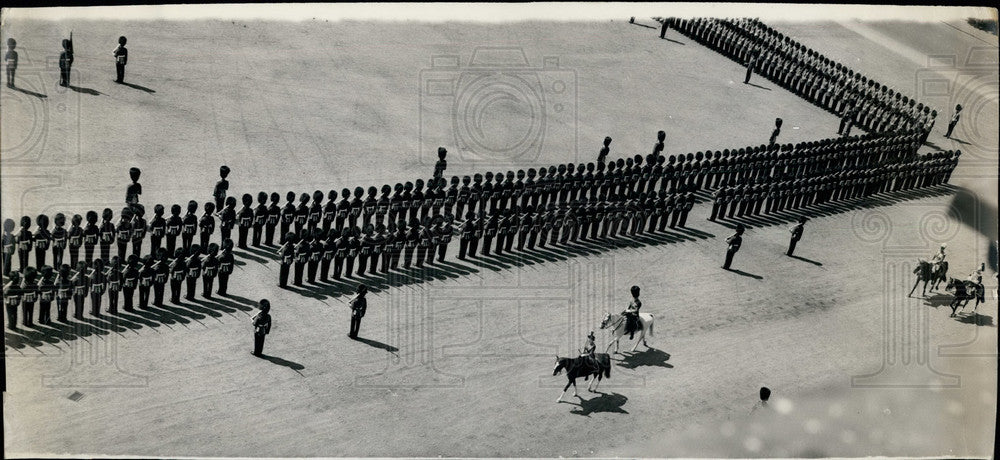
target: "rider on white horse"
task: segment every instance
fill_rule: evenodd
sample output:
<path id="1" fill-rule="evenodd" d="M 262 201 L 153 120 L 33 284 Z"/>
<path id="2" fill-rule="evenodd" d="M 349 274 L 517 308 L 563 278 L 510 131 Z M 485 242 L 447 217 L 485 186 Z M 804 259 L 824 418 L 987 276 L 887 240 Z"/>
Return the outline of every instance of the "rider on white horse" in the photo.
<path id="1" fill-rule="evenodd" d="M 640 288 L 637 286 L 631 286 L 631 293 L 633 298 L 626 310 L 622 313 L 626 318 L 626 330 L 630 335 L 629 340 L 634 339 L 634 333 L 640 327 L 639 314 L 642 305 L 639 299 Z"/>
<path id="2" fill-rule="evenodd" d="M 941 267 L 941 263 L 945 260 L 946 256 L 945 252 L 946 244 L 942 244 L 938 253 L 934 254 L 931 258 L 930 262 L 932 265 L 932 272 L 937 273 Z"/>

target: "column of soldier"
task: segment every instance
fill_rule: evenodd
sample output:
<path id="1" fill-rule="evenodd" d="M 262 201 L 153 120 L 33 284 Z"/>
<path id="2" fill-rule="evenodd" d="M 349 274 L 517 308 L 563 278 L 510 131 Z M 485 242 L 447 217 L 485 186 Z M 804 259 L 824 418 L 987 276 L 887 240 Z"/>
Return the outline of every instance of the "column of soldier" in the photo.
<path id="1" fill-rule="evenodd" d="M 749 150 L 736 155 L 737 166 L 720 168 L 724 172 L 712 186 L 719 185 L 709 220 L 767 214 L 827 203 L 866 197 L 881 193 L 902 191 L 939 185 L 947 182 L 958 161 L 961 151 L 934 152 L 919 157 L 916 153 L 922 133 L 915 131 L 907 135 L 894 135 L 873 134 L 849 138 L 844 137 L 784 146 L 780 152 Z"/>
<path id="2" fill-rule="evenodd" d="M 164 218 L 165 209 L 161 204 L 154 205 L 154 218 L 146 221 L 144 207 L 137 203 L 142 187 L 138 184 L 139 170 L 133 167 L 130 171 L 133 180 L 126 197 L 127 207 L 123 208 L 116 223 L 113 211 L 106 207 L 100 215 L 94 211 L 85 212 L 86 224 L 81 214 L 72 215 L 68 229 L 65 214 L 57 213 L 52 220 L 56 228 L 49 230 L 50 218 L 40 214 L 35 220 L 36 229 L 31 231 L 32 219 L 26 216 L 20 218 L 20 228 L 15 232 L 15 222 L 7 218 L 3 224 L 3 275 L 6 279 L 3 290 L 8 329 L 16 329 L 19 305 L 24 327 L 34 327 L 35 303 L 38 303 L 38 323 L 50 324 L 52 320 L 51 304 L 56 303 L 57 320 L 66 323 L 71 299 L 73 318 L 83 319 L 86 299 L 90 298 L 92 316 L 101 317 L 103 298 L 107 296 L 106 313 L 117 314 L 120 299 L 124 311 L 133 311 L 138 290 L 138 308 L 145 309 L 150 303 L 162 307 L 168 281 L 170 288 L 170 303 L 179 304 L 183 286 L 186 282 L 185 300 L 194 300 L 197 280 L 202 278 L 202 296 L 211 299 L 216 277 L 219 295 L 226 295 L 229 278 L 234 268 L 230 230 L 224 222 L 221 228 L 221 245 L 209 242 L 215 229 L 215 203 L 205 203 L 203 216 L 197 217 L 198 203 L 190 200 L 183 218 L 179 204 L 172 205 L 170 217 Z M 20 271 L 12 271 L 12 259 L 16 252 Z M 144 240 L 149 235 L 149 254 L 143 255 Z M 52 252 L 52 265 L 47 265 L 47 255 Z M 68 251 L 69 259 L 67 264 L 64 256 Z M 32 251 L 35 265 L 31 266 Z"/>
<path id="3" fill-rule="evenodd" d="M 666 18 L 667 24 L 704 45 L 748 66 L 748 74 L 756 72 L 822 108 L 838 115 L 842 120 L 838 134 L 849 135 L 851 127 L 857 125 L 870 132 L 892 132 L 914 128 L 924 132 L 921 142 L 925 142 L 937 116 L 937 112 L 910 98 L 806 47 L 755 19 L 726 19 L 704 18 L 686 19 Z"/>
<path id="4" fill-rule="evenodd" d="M 290 276 L 294 286 L 336 279 L 395 271 L 443 261 L 453 236 L 458 236 L 458 260 L 511 252 L 602 239 L 665 231 L 669 228 L 685 227 L 697 191 L 703 182 L 702 157 L 691 154 L 667 158 L 662 155 L 665 133 L 660 131 L 652 154 L 607 161 L 611 139 L 606 138 L 597 162 L 582 164 L 568 164 L 451 178 L 449 187 L 443 176 L 445 149 L 439 149 L 439 166 L 429 181 L 420 180 L 378 188 L 343 189 L 340 195 L 334 190 L 324 193 L 300 194 L 295 205 L 296 193 L 288 192 L 285 207 L 279 207 L 279 194 L 271 193 L 271 206 L 266 206 L 267 193 L 259 193 L 257 208 L 251 208 L 248 194 L 244 198 L 241 222 L 281 225 L 279 287 L 287 287 Z"/>

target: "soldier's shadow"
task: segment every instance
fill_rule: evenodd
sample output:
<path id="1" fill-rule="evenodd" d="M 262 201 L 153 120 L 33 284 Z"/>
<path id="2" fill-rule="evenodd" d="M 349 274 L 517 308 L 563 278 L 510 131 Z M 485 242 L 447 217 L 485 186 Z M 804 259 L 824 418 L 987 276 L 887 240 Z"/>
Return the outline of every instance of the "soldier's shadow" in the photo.
<path id="1" fill-rule="evenodd" d="M 47 98 L 47 95 L 35 92 L 15 86 L 10 89 L 32 96 L 39 98 Z"/>
<path id="2" fill-rule="evenodd" d="M 140 85 L 127 82 L 121 82 L 120 84 L 149 93 L 149 94 L 156 93 L 156 91 L 154 90 Z"/>
<path id="3" fill-rule="evenodd" d="M 78 93 L 80 93 L 97 96 L 101 95 L 102 93 L 98 91 L 93 89 L 80 87 L 72 85 L 68 85 L 68 88 Z"/>

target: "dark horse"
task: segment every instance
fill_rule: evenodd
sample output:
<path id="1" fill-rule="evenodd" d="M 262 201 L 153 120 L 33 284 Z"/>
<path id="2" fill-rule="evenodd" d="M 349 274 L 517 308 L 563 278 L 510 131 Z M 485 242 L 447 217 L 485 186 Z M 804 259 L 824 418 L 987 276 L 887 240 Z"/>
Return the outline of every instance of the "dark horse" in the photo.
<path id="1" fill-rule="evenodd" d="M 954 290 L 954 298 L 950 304 L 953 312 L 951 316 L 955 316 L 959 304 L 963 310 L 970 300 L 976 299 L 976 303 L 974 307 L 974 313 L 977 313 L 978 305 L 984 301 L 984 286 L 975 282 L 966 280 L 959 280 L 951 277 L 946 287 L 946 291 L 950 291 Z"/>
<path id="2" fill-rule="evenodd" d="M 578 396 L 575 379 L 579 377 L 584 377 L 587 381 L 591 376 L 595 377 L 588 387 L 588 391 L 595 391 L 598 383 L 604 377 L 610 378 L 611 362 L 610 355 L 603 353 L 596 353 L 594 360 L 587 356 L 583 356 L 575 358 L 561 358 L 556 355 L 556 363 L 553 372 L 553 376 L 558 375 L 561 370 L 566 370 L 566 373 L 568 381 L 562 393 L 557 402 L 560 402 L 571 384 L 574 389 L 574 396 Z"/>
<path id="3" fill-rule="evenodd" d="M 936 290 L 941 283 L 947 279 L 948 263 L 943 261 L 936 265 L 930 262 L 923 260 L 918 260 L 918 265 L 912 272 L 917 275 L 917 279 L 910 292 L 907 297 L 912 295 L 918 285 L 923 281 L 923 289 L 922 296 L 926 296 L 927 286 L 930 282 L 932 291 Z"/>

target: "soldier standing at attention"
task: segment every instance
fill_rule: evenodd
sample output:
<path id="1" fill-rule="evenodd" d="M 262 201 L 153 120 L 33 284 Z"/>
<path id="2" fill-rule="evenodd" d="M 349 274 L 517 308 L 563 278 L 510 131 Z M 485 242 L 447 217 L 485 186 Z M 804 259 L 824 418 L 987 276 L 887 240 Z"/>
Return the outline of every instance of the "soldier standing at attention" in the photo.
<path id="1" fill-rule="evenodd" d="M 55 281 L 56 297 L 57 320 L 63 323 L 67 322 L 68 307 L 69 301 L 72 296 L 72 290 L 71 271 L 69 265 L 64 264 L 59 267 L 59 273 Z M 6 289 L 5 294 L 6 297 Z"/>
<path id="2" fill-rule="evenodd" d="M 597 162 L 598 164 L 602 165 L 606 163 L 606 159 L 610 151 L 610 143 L 612 142 L 612 138 L 608 136 L 603 140 L 603 146 L 600 151 L 598 155 Z"/>
<path id="3" fill-rule="evenodd" d="M 124 267 L 121 271 L 122 277 L 122 290 L 124 302 L 123 307 L 125 311 L 133 311 L 134 293 L 138 286 L 140 273 L 139 257 L 135 255 L 129 255 Z M 182 250 L 178 247 L 178 260 L 182 260 Z M 179 280 L 178 285 L 177 295 L 179 295 Z M 174 299 L 173 303 L 180 303 Z"/>
<path id="4" fill-rule="evenodd" d="M 153 306 L 162 307 L 166 284 L 169 276 L 169 264 L 166 251 L 162 248 L 155 256 L 155 261 L 152 268 L 153 274 Z"/>
<path id="5" fill-rule="evenodd" d="M 759 56 L 759 52 L 753 52 L 749 57 L 747 63 L 747 68 L 745 77 L 744 84 L 748 84 L 751 77 L 755 69 Z"/>
<path id="6" fill-rule="evenodd" d="M 273 191 L 270 195 L 270 204 L 268 207 L 268 217 L 265 224 L 265 240 L 264 244 L 267 246 L 273 246 L 275 230 L 279 223 L 281 218 L 281 208 L 279 207 L 280 195 Z M 224 239 L 230 239 L 227 235 Z M 233 200 L 234 206 L 235 208 L 235 200 Z"/>
<path id="7" fill-rule="evenodd" d="M 69 39 L 63 39 L 62 42 L 63 51 L 60 55 L 59 61 L 60 73 L 60 86 L 69 87 L 71 68 L 73 61 L 72 32 Z"/>
<path id="8" fill-rule="evenodd" d="M 38 319 L 40 324 L 47 325 L 51 323 L 51 304 L 55 297 L 55 288 L 53 272 L 53 267 L 46 265 L 39 270 L 40 274 L 38 283 L 39 305 L 39 312 Z"/>
<path id="9" fill-rule="evenodd" d="M 349 337 L 353 339 L 357 339 L 361 321 L 366 312 L 367 307 L 366 294 L 368 290 L 366 284 L 360 284 L 357 289 L 357 296 L 349 302 L 349 307 L 352 311 L 351 317 Z"/>
<path id="10" fill-rule="evenodd" d="M 443 147 L 438 147 L 438 160 L 435 165 L 434 169 L 433 178 L 437 179 L 438 178 L 443 177 L 443 174 L 447 167 L 447 163 L 446 159 L 447 150 Z"/>
<path id="11" fill-rule="evenodd" d="M 7 81 L 7 87 L 11 88 L 15 88 L 15 74 L 18 62 L 18 54 L 15 50 L 16 46 L 16 40 L 12 38 L 8 38 L 7 43 L 8 50 L 5 54 L 6 71 Z"/>
<path id="12" fill-rule="evenodd" d="M 116 256 L 112 258 L 104 272 L 104 276 L 107 283 L 107 290 L 109 303 L 107 310 L 109 314 L 118 314 L 118 309 L 119 293 L 121 289 L 121 281 L 122 277 L 120 264 L 122 260 Z"/>
<path id="13" fill-rule="evenodd" d="M 190 248 L 186 262 L 187 267 L 186 290 L 186 300 L 194 301 L 197 280 L 201 274 L 201 266 L 202 262 L 201 255 L 201 248 L 196 243 Z M 140 281 L 140 308 L 145 306 L 141 303 L 142 293 L 141 289 L 142 285 Z"/>
<path id="14" fill-rule="evenodd" d="M 3 223 L 2 247 L 3 263 L 2 274 L 4 278 L 10 275 L 12 260 L 16 245 L 16 238 L 13 233 L 15 226 L 15 222 L 11 219 L 5 219 Z"/>
<path id="15" fill-rule="evenodd" d="M 226 296 L 227 292 L 229 276 L 234 272 L 234 258 L 232 252 L 233 243 L 232 240 L 227 238 L 222 241 L 222 251 L 218 257 L 219 267 L 219 273 L 218 277 L 219 281 L 219 286 L 217 292 L 220 296 Z"/>
<path id="16" fill-rule="evenodd" d="M 38 297 L 38 291 L 37 272 L 34 267 L 28 267 L 23 274 L 23 280 L 21 286 L 21 290 L 22 324 L 26 327 L 33 327 L 34 308 L 34 304 Z"/>
<path id="17" fill-rule="evenodd" d="M 269 215 L 269 211 L 267 204 L 268 196 L 266 192 L 262 191 L 258 193 L 257 200 L 258 204 L 254 210 L 253 232 L 252 234 L 251 245 L 256 248 L 261 247 L 261 238 Z"/>
<path id="18" fill-rule="evenodd" d="M 175 252 L 177 235 L 180 235 L 183 224 L 183 219 L 179 216 L 182 209 L 177 203 L 171 206 L 171 216 L 166 223 L 166 249 L 169 255 Z"/>
<path id="19" fill-rule="evenodd" d="M 127 244 L 131 241 L 132 219 L 132 213 L 131 208 L 126 207 L 121 210 L 120 219 L 116 229 L 117 237 L 118 255 L 119 259 L 125 259 L 127 252 Z"/>
<path id="20" fill-rule="evenodd" d="M 950 122 L 949 122 L 947 131 L 945 135 L 946 138 L 950 138 L 954 128 L 957 124 L 960 118 L 960 114 L 962 110 L 962 106 L 960 104 L 955 106 L 955 112 Z"/>
<path id="21" fill-rule="evenodd" d="M 216 209 L 220 211 L 224 209 L 224 204 L 226 200 L 227 192 L 229 189 L 229 182 L 227 178 L 230 172 L 230 168 L 224 165 L 220 167 L 219 175 L 220 173 L 220 179 L 216 184 L 213 193 L 214 200 L 216 205 Z"/>
<path id="22" fill-rule="evenodd" d="M 789 229 L 791 234 L 791 238 L 788 249 L 785 255 L 791 256 L 793 255 L 797 242 L 801 239 L 803 232 L 803 227 L 808 218 L 801 216 L 798 221 L 798 224 Z"/>
<path id="23" fill-rule="evenodd" d="M 150 250 L 152 254 L 157 253 L 161 246 L 162 240 L 166 232 L 166 220 L 162 217 L 166 209 L 160 204 L 154 205 L 154 217 L 149 223 L 151 246 Z"/>
<path id="24" fill-rule="evenodd" d="M 232 231 L 236 224 L 236 214 L 235 207 L 237 203 L 235 197 L 227 197 L 224 204 L 225 206 L 219 214 L 219 223 L 220 235 L 222 240 L 231 239 Z"/>
<path id="25" fill-rule="evenodd" d="M 309 258 L 310 246 L 310 238 L 305 234 L 298 234 L 298 240 L 294 246 L 294 272 L 293 285 L 299 287 L 303 286 L 303 274 L 305 266 Z"/>
<path id="26" fill-rule="evenodd" d="M 282 240 L 284 241 L 278 252 L 279 252 L 279 261 L 280 265 L 279 276 L 279 288 L 286 288 L 290 269 L 293 262 L 294 255 L 295 235 L 289 231 Z"/>
<path id="27" fill-rule="evenodd" d="M 773 146 L 776 144 L 776 140 L 780 133 L 780 130 L 783 122 L 781 118 L 776 118 L 775 123 L 775 127 L 770 137 L 769 142 L 769 146 Z"/>
<path id="28" fill-rule="evenodd" d="M 259 303 L 260 310 L 252 319 L 252 323 L 254 327 L 254 349 L 252 354 L 258 357 L 262 356 L 263 347 L 266 335 L 269 334 L 271 323 L 271 317 L 269 313 L 270 305 L 268 300 L 262 299 Z"/>
<path id="29" fill-rule="evenodd" d="M 125 36 L 120 36 L 118 40 L 118 45 L 113 52 L 113 56 L 115 57 L 116 65 L 116 83 L 123 83 L 125 67 L 127 63 L 128 52 L 125 46 L 127 40 Z"/>
<path id="30" fill-rule="evenodd" d="M 243 206 L 237 213 L 238 235 L 238 242 L 237 246 L 242 249 L 247 249 L 247 239 L 250 229 L 254 222 L 253 199 L 250 194 L 244 194 L 241 198 Z"/>
<path id="31" fill-rule="evenodd" d="M 21 282 L 19 272 L 11 272 L 8 281 L 3 287 L 3 296 L 7 317 L 7 328 L 13 330 L 17 330 L 16 322 L 17 318 L 17 311 L 18 307 L 21 302 Z"/>
<path id="32" fill-rule="evenodd" d="M 739 250 L 742 244 L 742 235 L 745 230 L 744 224 L 737 224 L 736 232 L 725 240 L 728 246 L 726 256 L 725 263 L 722 268 L 729 270 L 732 262 L 733 257 Z"/>
<path id="33" fill-rule="evenodd" d="M 295 192 L 289 191 L 286 195 L 286 204 L 281 208 L 280 215 L 280 221 L 279 244 L 285 244 L 285 236 L 289 235 L 289 230 L 294 220 L 296 211 L 294 202 L 295 198 Z M 245 238 L 243 246 L 238 245 L 240 248 L 245 247 Z"/>
<path id="34" fill-rule="evenodd" d="M 31 225 L 31 218 L 27 216 L 22 216 L 20 221 L 21 227 L 20 231 L 16 234 L 17 249 L 19 264 L 19 271 L 23 273 L 28 266 L 30 253 L 33 246 L 33 235 L 29 228 Z"/>
<path id="35" fill-rule="evenodd" d="M 218 250 L 218 246 L 216 243 L 212 243 L 208 246 L 207 255 L 202 262 L 202 274 L 203 288 L 202 297 L 209 299 L 212 299 L 212 292 L 215 278 L 218 274 L 219 266 L 219 262 L 217 258 Z"/>
<path id="36" fill-rule="evenodd" d="M 187 208 L 187 214 L 183 217 L 182 240 L 182 247 L 187 253 L 192 246 L 194 237 L 198 230 L 199 220 L 196 214 L 198 207 L 197 201 L 189 201 Z"/>
<path id="37" fill-rule="evenodd" d="M 52 240 L 52 234 L 48 231 L 49 219 L 47 215 L 42 214 L 36 217 L 36 224 L 38 228 L 34 234 L 34 241 L 35 257 L 36 263 L 35 267 L 39 269 L 45 265 L 46 253 Z"/>

